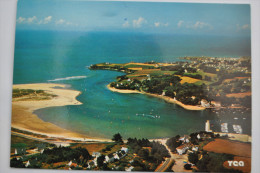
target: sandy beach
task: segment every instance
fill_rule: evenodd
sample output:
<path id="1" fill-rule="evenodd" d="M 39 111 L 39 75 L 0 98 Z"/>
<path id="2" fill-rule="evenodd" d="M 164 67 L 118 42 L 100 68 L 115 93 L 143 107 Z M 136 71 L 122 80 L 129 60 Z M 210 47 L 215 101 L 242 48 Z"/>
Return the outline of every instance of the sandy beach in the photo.
<path id="1" fill-rule="evenodd" d="M 15 99 L 12 100 L 12 127 L 17 129 L 24 130 L 39 134 L 46 135 L 50 137 L 58 137 L 75 140 L 88 141 L 108 141 L 107 139 L 103 139 L 90 137 L 67 130 L 57 126 L 51 123 L 43 121 L 36 115 L 33 112 L 38 109 L 50 107 L 70 105 L 78 105 L 83 104 L 75 99 L 80 93 L 80 91 L 70 90 L 72 89 L 66 89 L 66 85 L 60 84 L 54 84 L 38 83 L 36 84 L 27 84 L 13 85 L 13 89 L 23 89 L 44 90 L 46 93 L 55 95 L 57 96 L 47 100 L 41 100 L 33 101 L 35 100 L 27 101 L 22 101 Z"/>
<path id="2" fill-rule="evenodd" d="M 161 95 L 148 93 L 135 90 L 131 90 L 117 89 L 113 87 L 110 86 L 110 84 L 108 84 L 107 87 L 110 91 L 122 93 L 135 93 L 144 94 L 155 97 L 160 98 L 170 103 L 173 103 L 178 105 L 184 108 L 184 109 L 191 110 L 204 110 L 207 108 L 203 107 L 190 105 L 186 105 L 177 100 L 167 96 L 163 96 Z"/>

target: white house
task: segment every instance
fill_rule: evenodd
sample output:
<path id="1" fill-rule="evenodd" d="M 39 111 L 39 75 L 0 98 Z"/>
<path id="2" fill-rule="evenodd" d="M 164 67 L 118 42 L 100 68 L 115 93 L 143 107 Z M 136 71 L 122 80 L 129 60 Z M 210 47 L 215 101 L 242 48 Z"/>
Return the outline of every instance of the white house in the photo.
<path id="1" fill-rule="evenodd" d="M 114 161 L 114 158 L 112 154 L 108 154 L 110 155 L 106 155 L 105 158 L 105 162 L 109 162 L 107 163 L 112 162 Z"/>
<path id="2" fill-rule="evenodd" d="M 97 152 L 93 152 L 92 155 L 92 157 L 97 157 L 101 156 L 101 153 Z"/>
<path id="3" fill-rule="evenodd" d="M 114 159 L 118 159 L 119 161 L 120 157 L 119 154 L 115 154 L 114 157 Z"/>
<path id="4" fill-rule="evenodd" d="M 201 102 L 201 106 L 204 107 L 210 107 L 210 105 L 208 101 L 204 99 L 202 99 Z"/>
<path id="5" fill-rule="evenodd" d="M 179 155 L 181 155 L 185 153 L 188 149 L 188 148 L 190 148 L 185 145 L 182 145 L 176 148 L 176 149 Z"/>
<path id="6" fill-rule="evenodd" d="M 189 143 L 189 136 L 185 135 L 185 136 L 180 138 L 179 140 L 185 142 L 185 143 Z"/>
<path id="7" fill-rule="evenodd" d="M 130 172 L 135 168 L 132 166 L 126 169 L 125 170 L 125 171 Z"/>
<path id="8" fill-rule="evenodd" d="M 198 147 L 197 146 L 193 146 L 195 147 L 192 147 L 192 151 L 196 151 L 194 152 L 198 151 Z"/>
<path id="9" fill-rule="evenodd" d="M 70 162 L 66 165 L 71 166 L 72 162 L 71 160 Z"/>
<path id="10" fill-rule="evenodd" d="M 121 151 L 125 151 L 125 153 L 128 153 L 128 148 L 124 147 L 123 148 L 122 146 Z"/>
<path id="11" fill-rule="evenodd" d="M 29 160 L 28 160 L 25 165 L 25 167 L 31 166 L 30 165 L 30 164 Z"/>
<path id="12" fill-rule="evenodd" d="M 26 148 L 15 148 L 15 155 L 20 154 L 18 155 L 22 155 L 26 154 Z"/>
<path id="13" fill-rule="evenodd" d="M 95 157 L 93 161 L 95 166 L 97 166 L 97 157 Z"/>

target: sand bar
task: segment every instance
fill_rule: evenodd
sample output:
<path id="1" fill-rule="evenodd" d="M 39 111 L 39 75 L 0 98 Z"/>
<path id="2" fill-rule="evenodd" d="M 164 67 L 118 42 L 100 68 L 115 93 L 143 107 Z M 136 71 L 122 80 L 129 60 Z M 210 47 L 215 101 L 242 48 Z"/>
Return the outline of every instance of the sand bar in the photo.
<path id="1" fill-rule="evenodd" d="M 135 93 L 144 94 L 155 97 L 163 99 L 167 102 L 176 104 L 184 108 L 184 109 L 191 110 L 203 110 L 207 109 L 205 107 L 189 105 L 186 105 L 179 101 L 170 97 L 166 96 L 159 95 L 157 94 L 153 94 L 141 91 L 135 90 L 116 89 L 116 88 L 110 86 L 110 84 L 108 84 L 107 87 L 110 91 L 122 93 Z"/>
<path id="2" fill-rule="evenodd" d="M 25 84 L 13 85 L 13 89 L 24 89 L 43 90 L 47 93 L 52 94 L 57 96 L 49 100 L 25 101 L 18 101 L 15 99 L 13 99 L 12 104 L 12 127 L 22 130 L 29 131 L 34 133 L 46 135 L 52 137 L 60 137 L 68 139 L 86 141 L 109 141 L 106 139 L 102 139 L 98 138 L 90 137 L 70 131 L 57 126 L 51 123 L 41 120 L 38 116 L 33 113 L 33 111 L 43 108 L 60 106 L 73 105 L 78 105 L 83 104 L 75 99 L 82 92 L 69 89 L 66 88 L 66 85 L 62 84 L 44 83 L 38 83 L 36 84 Z"/>

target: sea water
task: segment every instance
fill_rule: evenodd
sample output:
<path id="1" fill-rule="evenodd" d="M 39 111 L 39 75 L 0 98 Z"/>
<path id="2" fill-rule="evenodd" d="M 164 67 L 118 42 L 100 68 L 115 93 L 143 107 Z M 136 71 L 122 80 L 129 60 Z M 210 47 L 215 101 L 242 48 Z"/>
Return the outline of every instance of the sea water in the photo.
<path id="1" fill-rule="evenodd" d="M 219 116 L 210 110 L 198 111 L 192 111 L 186 110 L 174 104 L 168 103 L 161 99 L 141 94 L 125 94 L 112 92 L 106 88 L 106 85 L 115 80 L 117 76 L 124 74 L 120 72 L 100 70 L 90 70 L 86 68 L 92 64 L 105 62 L 116 63 L 139 62 L 155 61 L 158 62 L 168 62 L 181 61 L 177 57 L 194 56 L 233 57 L 250 56 L 250 38 L 238 37 L 216 36 L 180 35 L 173 35 L 134 33 L 98 32 L 42 31 L 17 31 L 15 43 L 14 76 L 13 84 L 40 83 L 57 83 L 68 84 L 70 88 L 82 92 L 76 99 L 83 103 L 82 105 L 74 105 L 41 109 L 34 112 L 42 119 L 72 131 L 95 137 L 111 138 L 114 134 L 119 132 L 124 138 L 132 137 L 143 138 L 161 138 L 174 136 L 178 134 L 182 135 L 204 130 L 206 119 L 216 123 L 225 122 L 236 124 L 241 124 L 245 133 L 250 133 L 251 127 L 251 118 L 249 113 L 244 115 L 235 115 L 240 119 L 233 120 L 234 115 L 229 113 Z"/>

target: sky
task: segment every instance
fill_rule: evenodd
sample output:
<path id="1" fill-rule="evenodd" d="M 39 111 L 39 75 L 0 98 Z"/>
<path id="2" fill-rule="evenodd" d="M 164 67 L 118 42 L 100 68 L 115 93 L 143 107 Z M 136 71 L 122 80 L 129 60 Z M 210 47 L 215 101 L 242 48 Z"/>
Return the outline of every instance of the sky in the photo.
<path id="1" fill-rule="evenodd" d="M 189 3 L 141 2 L 122 2 L 71 0 L 18 0 L 16 26 L 18 30 L 58 30 L 81 31 L 100 31 L 123 32 L 138 32 L 153 33 L 176 34 L 198 34 L 221 35 L 233 35 L 250 36 L 250 5 L 246 4 L 223 4 Z"/>

